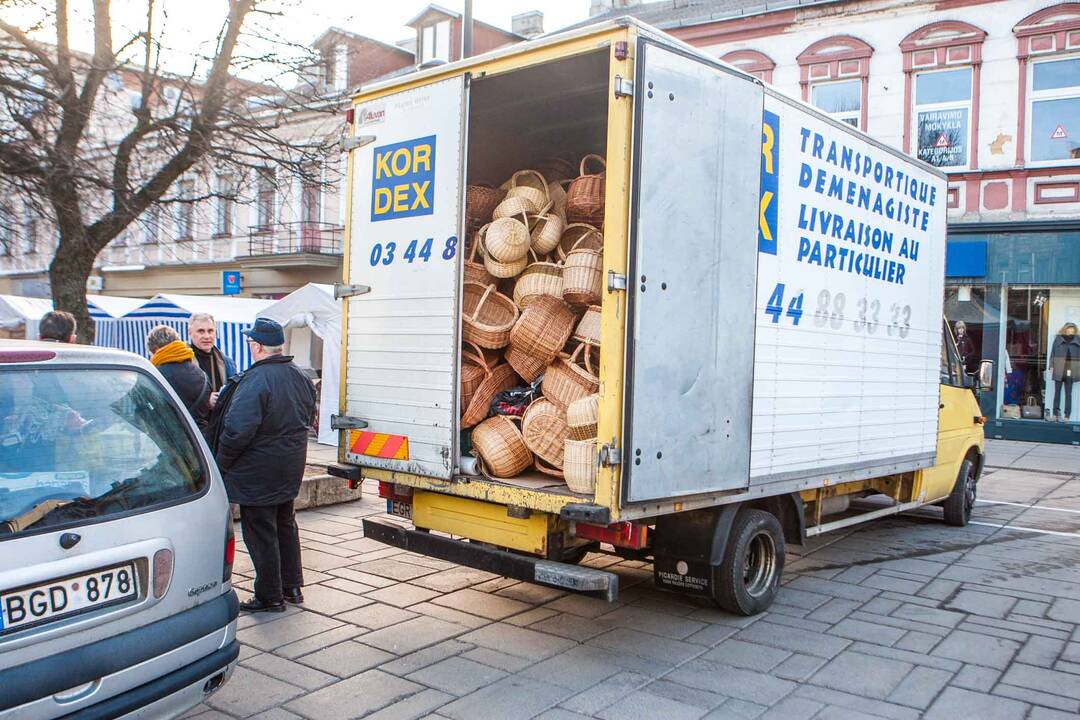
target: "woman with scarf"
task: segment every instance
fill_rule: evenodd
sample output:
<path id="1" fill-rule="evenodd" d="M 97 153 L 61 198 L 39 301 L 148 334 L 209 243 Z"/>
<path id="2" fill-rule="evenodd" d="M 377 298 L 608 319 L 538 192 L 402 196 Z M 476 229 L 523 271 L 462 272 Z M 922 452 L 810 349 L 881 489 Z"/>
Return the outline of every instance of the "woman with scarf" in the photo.
<path id="1" fill-rule="evenodd" d="M 153 328 L 147 335 L 147 347 L 151 354 L 151 362 L 173 388 L 192 416 L 200 430 L 205 432 L 209 420 L 211 387 L 206 375 L 196 363 L 193 349 L 181 340 L 177 332 L 168 326 L 160 325 Z"/>

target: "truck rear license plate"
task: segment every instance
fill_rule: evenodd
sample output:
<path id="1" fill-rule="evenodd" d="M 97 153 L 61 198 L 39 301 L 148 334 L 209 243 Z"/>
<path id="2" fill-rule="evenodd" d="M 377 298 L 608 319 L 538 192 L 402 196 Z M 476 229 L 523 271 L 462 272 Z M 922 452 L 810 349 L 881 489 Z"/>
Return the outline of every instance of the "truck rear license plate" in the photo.
<path id="1" fill-rule="evenodd" d="M 411 520 L 412 518 L 412 504 L 409 502 L 387 499 L 387 514 Z"/>
<path id="2" fill-rule="evenodd" d="M 0 635 L 43 624 L 135 598 L 139 595 L 135 564 L 130 562 L 79 575 L 7 591 L 0 592 Z"/>

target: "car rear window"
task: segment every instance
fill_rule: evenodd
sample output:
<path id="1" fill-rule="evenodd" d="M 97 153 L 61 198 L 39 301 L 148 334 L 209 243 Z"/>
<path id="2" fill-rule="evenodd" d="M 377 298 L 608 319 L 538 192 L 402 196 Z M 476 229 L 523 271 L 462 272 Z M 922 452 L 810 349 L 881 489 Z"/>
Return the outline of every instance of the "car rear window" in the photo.
<path id="1" fill-rule="evenodd" d="M 159 383 L 150 376 L 133 370 L 100 368 L 4 370 L 0 373 L 0 542 L 24 534 L 101 520 L 199 495 L 207 482 L 206 472 L 189 430 Z"/>

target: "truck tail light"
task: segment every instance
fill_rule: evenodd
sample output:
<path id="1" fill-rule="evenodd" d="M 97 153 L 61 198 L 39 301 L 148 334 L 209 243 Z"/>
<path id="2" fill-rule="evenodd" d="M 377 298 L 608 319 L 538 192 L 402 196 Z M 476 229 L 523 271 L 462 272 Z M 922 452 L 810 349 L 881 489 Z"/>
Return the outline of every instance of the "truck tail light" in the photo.
<path id="1" fill-rule="evenodd" d="M 231 513 L 227 519 L 227 530 L 225 539 L 223 564 L 222 583 L 230 582 L 234 563 L 236 544 Z"/>
<path id="2" fill-rule="evenodd" d="M 153 557 L 153 593 L 155 598 L 159 599 L 165 595 L 170 583 L 174 565 L 173 560 L 173 552 L 169 549 L 161 549 L 156 551 Z"/>
<path id="3" fill-rule="evenodd" d="M 412 496 L 412 488 L 388 482 L 379 481 L 378 494 L 381 499 L 392 500 L 407 502 L 411 502 Z"/>
<path id="4" fill-rule="evenodd" d="M 574 523 L 573 534 L 582 539 L 594 540 L 620 547 L 632 549 L 643 549 L 647 543 L 647 526 L 628 522 L 620 522 L 605 527 L 583 523 Z"/>
<path id="5" fill-rule="evenodd" d="M 355 108 L 349 108 L 345 114 L 346 124 L 351 126 L 354 122 L 355 114 Z"/>

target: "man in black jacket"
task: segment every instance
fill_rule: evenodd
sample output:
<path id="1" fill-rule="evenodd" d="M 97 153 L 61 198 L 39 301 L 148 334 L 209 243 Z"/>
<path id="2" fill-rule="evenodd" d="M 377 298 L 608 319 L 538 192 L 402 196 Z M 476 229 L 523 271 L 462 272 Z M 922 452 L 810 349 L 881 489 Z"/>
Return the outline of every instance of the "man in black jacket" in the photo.
<path id="1" fill-rule="evenodd" d="M 227 384 L 220 393 L 209 433 L 216 459 L 223 476 L 230 500 L 240 506 L 242 532 L 256 572 L 253 597 L 239 606 L 246 612 L 283 612 L 284 602 L 303 603 L 303 582 L 299 540 L 293 506 L 304 473 L 309 426 L 315 410 L 315 391 L 309 379 L 283 354 L 284 330 L 274 321 L 260 318 L 246 334 L 254 364 Z"/>

